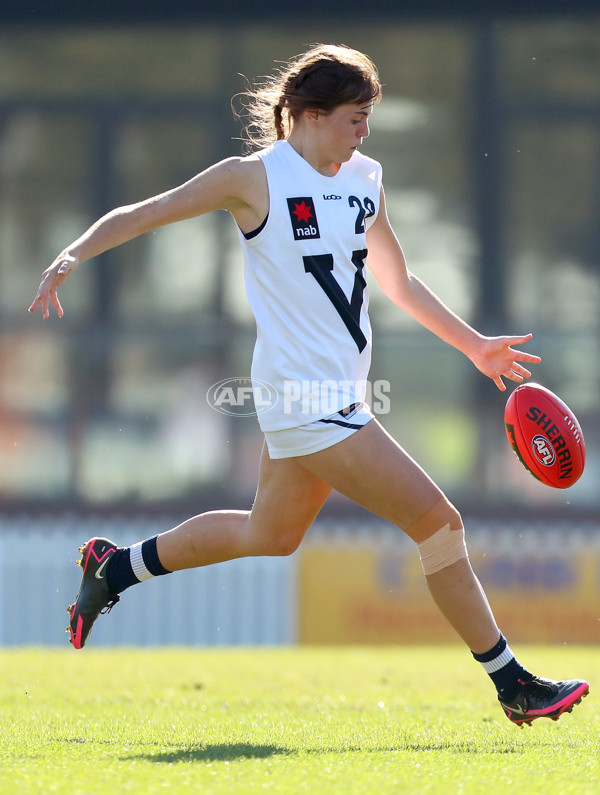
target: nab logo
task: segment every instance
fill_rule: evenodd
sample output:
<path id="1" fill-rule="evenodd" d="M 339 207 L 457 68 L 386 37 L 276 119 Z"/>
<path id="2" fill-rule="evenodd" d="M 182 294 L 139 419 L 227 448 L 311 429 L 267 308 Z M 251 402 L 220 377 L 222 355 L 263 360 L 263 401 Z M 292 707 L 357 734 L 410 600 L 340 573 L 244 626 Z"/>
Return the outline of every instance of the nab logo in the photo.
<path id="1" fill-rule="evenodd" d="M 316 216 L 316 212 L 313 199 L 310 197 L 287 198 L 288 208 L 292 227 L 295 240 L 312 239 L 320 238 L 319 228 Z"/>

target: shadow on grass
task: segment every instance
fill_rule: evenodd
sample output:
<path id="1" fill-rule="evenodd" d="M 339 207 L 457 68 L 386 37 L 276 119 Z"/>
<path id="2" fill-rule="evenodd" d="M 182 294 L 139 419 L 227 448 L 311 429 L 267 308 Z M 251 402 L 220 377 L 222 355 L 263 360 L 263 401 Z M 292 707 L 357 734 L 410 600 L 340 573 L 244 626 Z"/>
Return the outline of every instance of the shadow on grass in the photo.
<path id="1" fill-rule="evenodd" d="M 126 757 L 121 757 L 121 761 L 127 761 L 143 759 L 147 761 L 158 763 L 231 761 L 243 759 L 257 759 L 280 755 L 287 755 L 293 752 L 288 749 L 271 745 L 235 744 L 215 744 L 211 745 L 185 746 L 180 748 L 174 748 L 155 753 L 137 754 Z"/>

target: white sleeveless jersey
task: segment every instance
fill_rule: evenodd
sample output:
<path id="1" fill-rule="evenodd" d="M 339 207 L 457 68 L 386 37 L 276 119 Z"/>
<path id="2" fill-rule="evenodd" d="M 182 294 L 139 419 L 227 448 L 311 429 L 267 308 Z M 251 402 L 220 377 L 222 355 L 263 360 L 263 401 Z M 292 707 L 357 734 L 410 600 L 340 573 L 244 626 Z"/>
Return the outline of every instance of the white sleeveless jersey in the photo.
<path id="1" fill-rule="evenodd" d="M 364 273 L 367 252 L 365 232 L 377 217 L 381 184 L 381 165 L 356 151 L 335 176 L 329 177 L 320 174 L 285 141 L 280 141 L 258 153 L 266 170 L 269 192 L 269 212 L 266 222 L 254 236 L 247 238 L 241 234 L 247 295 L 257 323 L 257 336 L 252 365 L 252 375 L 258 419 L 263 431 L 280 430 L 307 424 L 364 400 L 371 356 L 371 328 L 367 312 L 368 295 Z"/>

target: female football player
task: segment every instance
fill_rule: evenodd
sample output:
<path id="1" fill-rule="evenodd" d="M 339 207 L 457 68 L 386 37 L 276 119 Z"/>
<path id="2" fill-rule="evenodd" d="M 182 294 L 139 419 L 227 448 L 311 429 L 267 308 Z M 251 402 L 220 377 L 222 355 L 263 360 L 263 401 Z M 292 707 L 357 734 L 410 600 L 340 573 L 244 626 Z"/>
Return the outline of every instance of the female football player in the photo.
<path id="1" fill-rule="evenodd" d="M 371 332 L 367 311 L 365 271 L 367 266 L 388 297 L 406 313 L 461 352 L 503 391 L 505 378 L 520 383 L 532 374 L 522 363 L 540 362 L 539 357 L 515 348 L 529 341 L 532 335 L 488 337 L 477 332 L 442 303 L 409 269 L 387 217 L 380 164 L 358 152 L 382 92 L 376 68 L 367 55 L 343 46 L 317 45 L 294 59 L 267 82 L 248 92 L 250 120 L 246 130 L 255 153 L 221 161 L 175 189 L 107 213 L 62 252 L 45 272 L 31 309 L 48 318 L 51 304 L 60 316 L 64 314 L 56 291 L 82 262 L 157 227 L 220 209 L 228 210 L 236 223 L 244 253 L 247 294 L 257 322 L 258 334 L 252 364 L 252 378 L 275 386 L 276 404 L 259 417 L 265 440 L 259 467 L 256 497 L 251 510 L 204 512 L 165 532 L 125 549 L 104 538 L 91 538 L 82 548 L 83 575 L 78 595 L 69 609 L 71 642 L 82 649 L 97 615 L 113 606 L 124 589 L 150 577 L 245 556 L 293 554 L 333 489 L 396 525 L 415 541 L 430 592 L 438 607 L 493 680 L 506 715 L 519 725 L 541 716 L 556 718 L 588 693 L 588 683 L 578 680 L 556 682 L 534 676 L 518 663 L 497 626 L 484 592 L 470 565 L 461 516 L 440 489 L 378 422 L 364 402 L 371 352 Z"/>

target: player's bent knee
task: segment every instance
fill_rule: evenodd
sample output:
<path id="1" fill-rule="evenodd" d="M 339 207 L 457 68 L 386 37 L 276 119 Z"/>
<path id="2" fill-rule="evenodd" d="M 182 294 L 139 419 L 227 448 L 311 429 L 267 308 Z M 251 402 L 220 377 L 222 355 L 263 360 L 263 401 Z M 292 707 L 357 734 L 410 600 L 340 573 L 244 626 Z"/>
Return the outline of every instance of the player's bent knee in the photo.
<path id="1" fill-rule="evenodd" d="M 420 556 L 423 571 L 426 576 L 437 572 L 468 556 L 462 519 L 460 514 L 456 509 L 446 498 L 442 498 L 434 507 L 407 529 L 407 533 L 416 541 Z"/>
<path id="2" fill-rule="evenodd" d="M 288 556 L 294 553 L 298 548 L 305 534 L 306 530 L 305 527 L 288 529 L 281 527 L 275 528 L 260 528 L 259 532 L 250 533 L 251 555 L 273 557 Z"/>
<path id="3" fill-rule="evenodd" d="M 265 556 L 274 557 L 291 555 L 298 549 L 310 525 L 279 517 L 270 517 L 263 514 L 258 515 L 254 511 L 249 514 L 245 536 L 247 550 L 246 554 L 254 556 Z"/>
<path id="4" fill-rule="evenodd" d="M 266 553 L 269 556 L 291 556 L 298 548 L 302 540 L 304 534 L 287 533 L 276 537 L 271 540 L 269 546 L 270 551 Z"/>

